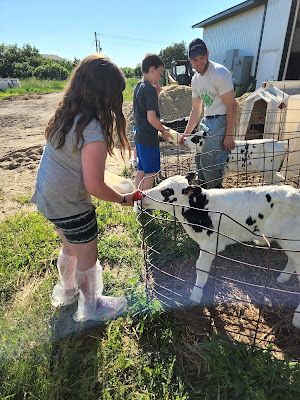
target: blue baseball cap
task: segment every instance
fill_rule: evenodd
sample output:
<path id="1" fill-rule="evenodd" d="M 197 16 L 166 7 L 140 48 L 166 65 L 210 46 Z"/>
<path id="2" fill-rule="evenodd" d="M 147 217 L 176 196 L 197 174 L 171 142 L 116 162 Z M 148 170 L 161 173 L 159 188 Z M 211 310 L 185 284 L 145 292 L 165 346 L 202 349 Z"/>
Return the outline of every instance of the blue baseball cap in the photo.
<path id="1" fill-rule="evenodd" d="M 207 49 L 206 45 L 201 39 L 197 38 L 196 37 L 189 45 L 189 57 L 192 61 L 197 55 L 206 55 L 207 53 Z"/>

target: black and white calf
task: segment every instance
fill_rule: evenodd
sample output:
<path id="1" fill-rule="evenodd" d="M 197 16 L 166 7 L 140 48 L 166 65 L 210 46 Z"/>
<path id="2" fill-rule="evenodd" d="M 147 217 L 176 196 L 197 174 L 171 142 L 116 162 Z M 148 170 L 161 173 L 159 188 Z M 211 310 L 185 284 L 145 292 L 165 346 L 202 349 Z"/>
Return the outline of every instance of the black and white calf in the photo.
<path id="1" fill-rule="evenodd" d="M 258 172 L 267 184 L 275 184 L 284 179 L 277 171 L 287 152 L 288 141 L 276 141 L 272 139 L 254 139 L 256 140 L 241 141 L 235 140 L 235 148 L 231 150 L 224 166 L 224 175 L 231 173 Z M 202 129 L 194 134 L 193 134 L 182 139 L 182 143 L 197 152 L 202 153 L 203 148 L 207 135 L 207 131 Z"/>
<path id="2" fill-rule="evenodd" d="M 142 207 L 156 209 L 169 212 L 177 218 L 191 238 L 199 244 L 201 251 L 196 263 L 197 277 L 190 299 L 196 303 L 200 303 L 212 262 L 215 256 L 216 248 L 218 242 L 217 252 L 223 251 L 226 246 L 237 241 L 243 242 L 260 239 L 264 234 L 268 239 L 275 238 L 282 238 L 290 240 L 277 240 L 278 244 L 284 249 L 292 251 L 287 251 L 288 263 L 277 279 L 281 283 L 286 282 L 294 271 L 300 275 L 300 253 L 293 252 L 300 249 L 300 191 L 290 186 L 269 186 L 229 189 L 213 189 L 205 190 L 198 186 L 191 186 L 189 183 L 191 176 L 174 176 L 163 181 L 157 186 L 141 194 Z M 300 329 L 300 303 L 293 316 L 293 325 Z"/>

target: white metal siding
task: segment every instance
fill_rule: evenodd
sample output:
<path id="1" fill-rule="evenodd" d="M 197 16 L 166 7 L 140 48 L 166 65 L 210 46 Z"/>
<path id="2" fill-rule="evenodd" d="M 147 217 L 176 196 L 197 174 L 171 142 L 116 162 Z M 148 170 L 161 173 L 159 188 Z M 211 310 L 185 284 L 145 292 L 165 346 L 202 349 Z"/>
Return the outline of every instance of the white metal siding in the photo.
<path id="1" fill-rule="evenodd" d="M 266 80 L 277 80 L 279 72 L 282 56 L 291 7 L 292 0 L 269 0 L 267 4 L 267 9 L 264 32 L 261 47 L 261 55 L 259 61 L 257 73 L 257 89 Z M 272 58 L 276 64 L 269 65 L 270 54 L 272 54 Z M 269 67 L 271 69 L 267 71 Z"/>
<path id="2" fill-rule="evenodd" d="M 209 59 L 224 65 L 226 54 L 226 50 L 239 49 L 239 56 L 252 56 L 254 57 L 252 65 L 251 75 L 254 74 L 257 55 L 262 25 L 264 10 L 265 6 L 263 5 L 240 14 L 224 21 L 219 22 L 204 28 L 203 37 L 210 53 Z"/>

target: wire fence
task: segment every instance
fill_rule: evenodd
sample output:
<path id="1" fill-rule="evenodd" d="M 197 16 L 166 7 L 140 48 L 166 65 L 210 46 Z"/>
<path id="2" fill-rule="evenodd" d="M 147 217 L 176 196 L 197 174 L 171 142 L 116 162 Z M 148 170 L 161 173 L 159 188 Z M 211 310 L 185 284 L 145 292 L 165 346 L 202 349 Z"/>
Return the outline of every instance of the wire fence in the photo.
<path id="1" fill-rule="evenodd" d="M 294 126 L 296 130 L 283 130 L 282 116 L 275 127 L 275 132 L 265 131 L 265 124 L 261 124 L 260 131 L 252 129 L 253 124 L 248 123 L 246 133 L 244 137 L 238 136 L 237 132 L 241 130 L 241 124 L 237 122 L 235 130 L 236 147 L 231 152 L 227 161 L 221 164 L 218 161 L 220 157 L 218 152 L 211 152 L 211 158 L 218 160 L 213 164 L 224 169 L 223 187 L 232 187 L 259 186 L 276 183 L 289 184 L 295 187 L 299 187 L 300 183 L 300 109 L 294 109 L 294 120 L 289 120 L 288 126 Z M 196 154 L 208 154 L 202 151 L 203 143 L 196 143 L 191 147 L 179 145 L 168 142 L 161 142 L 161 177 L 164 178 L 177 174 L 183 175 L 188 172 L 197 171 L 195 160 Z M 187 122 L 186 120 L 178 120 L 166 125 L 170 126 L 181 134 L 183 133 Z M 258 140 L 259 144 L 255 144 L 256 150 L 251 147 L 254 140 Z M 192 134 L 197 134 L 201 128 L 199 125 Z M 237 117 L 237 121 L 241 120 L 242 111 Z M 267 111 L 265 118 L 274 111 Z M 253 114 L 260 113 L 253 111 Z M 250 131 L 254 135 L 249 135 Z"/>
<path id="2" fill-rule="evenodd" d="M 289 354 L 296 358 L 300 359 L 300 347 L 299 330 L 292 325 L 293 316 L 300 301 L 299 281 L 300 277 L 296 271 L 286 271 L 285 280 L 277 278 L 286 266 L 288 259 L 287 254 L 300 252 L 300 238 L 294 238 L 295 246 L 289 246 L 290 239 L 282 237 L 264 237 L 263 232 L 257 236 L 265 245 L 256 245 L 252 242 L 241 243 L 233 233 L 232 244 L 220 252 L 217 244 L 214 251 L 202 250 L 210 252 L 214 259 L 211 266 L 200 306 L 190 303 L 190 296 L 196 280 L 196 261 L 199 255 L 199 245 L 193 241 L 176 218 L 164 212 L 143 210 L 138 219 L 141 226 L 141 237 L 145 263 L 145 280 L 148 293 L 161 301 L 165 308 L 171 310 L 180 322 L 190 324 L 192 333 L 197 339 L 216 331 L 231 340 L 242 341 L 252 346 L 266 349 L 271 346 L 276 355 Z M 248 151 L 246 159 L 252 163 L 245 168 L 240 165 L 242 161 L 237 150 L 232 160 L 228 159 L 226 163 L 234 163 L 237 167 L 236 171 L 224 175 L 222 184 L 224 188 L 229 188 L 266 185 L 265 175 L 272 170 L 281 175 L 277 185 L 290 185 L 299 189 L 300 167 L 300 132 L 280 129 L 274 133 L 264 132 L 265 124 L 261 124 L 261 133 L 255 132 L 255 139 L 264 140 L 266 136 L 273 145 L 278 139 L 285 142 L 285 150 L 276 154 L 276 146 L 272 145 L 268 151 L 262 150 L 256 157 Z M 175 175 L 184 175 L 191 171 L 197 173 L 195 158 L 200 149 L 163 142 L 161 146 L 161 170 L 156 179 L 156 183 Z M 172 121 L 172 128 L 183 134 L 185 126 L 181 119 L 176 126 Z M 264 167 L 257 171 L 252 169 L 252 164 L 263 159 Z M 273 161 L 279 153 L 280 159 L 279 166 Z M 245 145 L 251 146 L 252 139 L 245 139 Z M 216 231 L 217 237 L 224 235 L 218 228 Z M 239 225 L 238 221 L 231 221 Z"/>

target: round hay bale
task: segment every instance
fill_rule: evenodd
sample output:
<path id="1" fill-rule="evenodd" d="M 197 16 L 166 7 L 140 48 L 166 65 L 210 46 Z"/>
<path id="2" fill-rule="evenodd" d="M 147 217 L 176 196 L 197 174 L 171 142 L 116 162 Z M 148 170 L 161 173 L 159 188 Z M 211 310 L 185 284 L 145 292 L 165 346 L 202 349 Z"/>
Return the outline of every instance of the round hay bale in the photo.
<path id="1" fill-rule="evenodd" d="M 173 122 L 179 120 L 188 119 L 192 108 L 192 91 L 191 87 L 183 85 L 170 85 L 163 88 L 159 96 L 158 101 L 161 120 L 162 118 L 166 122 Z"/>

